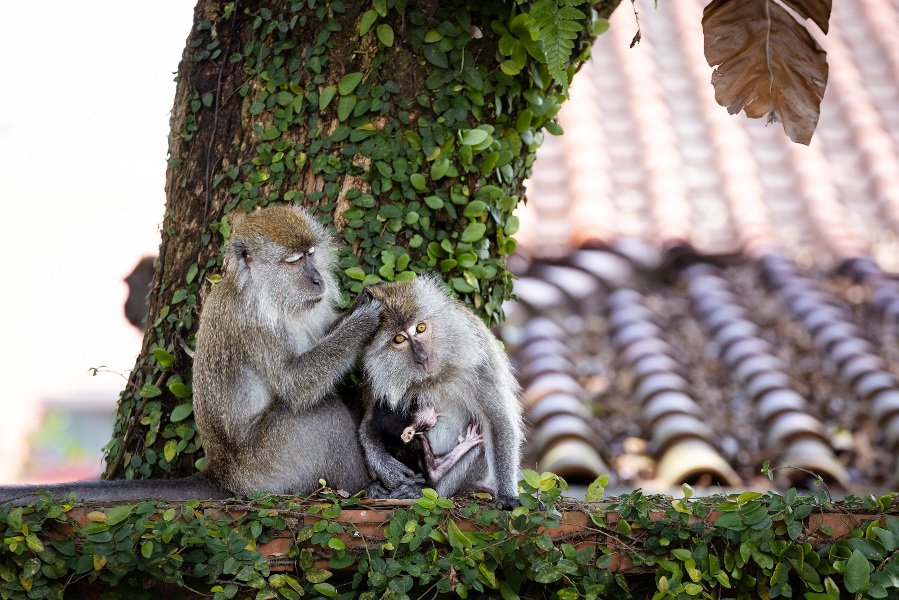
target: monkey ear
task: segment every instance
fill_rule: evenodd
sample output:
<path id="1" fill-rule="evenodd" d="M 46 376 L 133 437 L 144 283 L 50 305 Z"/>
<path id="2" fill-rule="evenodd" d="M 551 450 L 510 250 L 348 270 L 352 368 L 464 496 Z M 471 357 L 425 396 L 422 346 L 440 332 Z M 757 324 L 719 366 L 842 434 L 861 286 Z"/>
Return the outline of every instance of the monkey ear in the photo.
<path id="1" fill-rule="evenodd" d="M 235 260 L 237 271 L 241 273 L 248 269 L 251 265 L 252 261 L 247 244 L 243 241 L 234 241 L 230 246 L 233 258 Z"/>

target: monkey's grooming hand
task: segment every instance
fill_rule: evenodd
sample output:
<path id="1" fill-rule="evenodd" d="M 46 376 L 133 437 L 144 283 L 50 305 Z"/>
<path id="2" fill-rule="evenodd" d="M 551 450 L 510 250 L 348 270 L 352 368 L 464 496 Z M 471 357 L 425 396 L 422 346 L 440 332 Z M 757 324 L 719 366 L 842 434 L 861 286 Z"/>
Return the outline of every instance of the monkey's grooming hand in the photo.
<path id="1" fill-rule="evenodd" d="M 414 471 L 398 460 L 388 455 L 382 463 L 375 468 L 373 468 L 374 474 L 387 489 L 393 491 L 408 485 L 418 485 L 419 487 L 426 482 L 423 475 Z"/>
<path id="2" fill-rule="evenodd" d="M 383 305 L 382 301 L 370 299 L 362 303 L 357 302 L 346 317 L 345 322 L 354 330 L 366 334 L 373 334 L 380 324 Z"/>

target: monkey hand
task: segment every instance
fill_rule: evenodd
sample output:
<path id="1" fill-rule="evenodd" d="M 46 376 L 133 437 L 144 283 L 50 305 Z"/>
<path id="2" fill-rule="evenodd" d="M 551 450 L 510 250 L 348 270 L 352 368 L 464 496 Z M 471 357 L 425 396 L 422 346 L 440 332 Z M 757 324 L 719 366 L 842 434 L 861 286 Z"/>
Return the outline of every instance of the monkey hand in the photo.
<path id="1" fill-rule="evenodd" d="M 374 474 L 388 490 L 396 490 L 405 485 L 424 484 L 425 480 L 422 474 L 417 473 L 402 463 L 391 456 L 387 456 L 383 462 L 375 468 L 373 468 Z"/>
<path id="2" fill-rule="evenodd" d="M 522 505 L 518 497 L 509 496 L 511 497 L 497 497 L 495 504 L 496 508 L 500 510 L 506 511 L 510 511 Z"/>
<path id="3" fill-rule="evenodd" d="M 473 447 L 484 442 L 484 436 L 479 431 L 479 426 L 476 424 L 470 424 L 467 429 L 465 435 L 459 435 L 457 439 L 459 444 L 465 444 L 469 447 Z"/>
<path id="4" fill-rule="evenodd" d="M 353 330 L 363 334 L 372 334 L 380 324 L 381 320 L 381 314 L 383 310 L 383 303 L 378 300 L 371 300 L 361 304 L 357 303 L 346 318 L 345 323 L 349 325 Z"/>

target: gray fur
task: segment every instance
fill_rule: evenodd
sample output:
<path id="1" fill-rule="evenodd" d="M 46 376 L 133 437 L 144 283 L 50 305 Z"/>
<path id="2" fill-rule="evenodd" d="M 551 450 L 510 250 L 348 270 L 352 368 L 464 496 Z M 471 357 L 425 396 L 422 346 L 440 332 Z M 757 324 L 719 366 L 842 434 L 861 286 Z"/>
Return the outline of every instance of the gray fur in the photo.
<path id="1" fill-rule="evenodd" d="M 385 403 L 396 411 L 409 411 L 416 402 L 419 407 L 432 407 L 441 416 L 426 436 L 435 455 L 449 454 L 467 432 L 469 424 L 477 423 L 483 436 L 483 444 L 471 448 L 437 483 L 437 493 L 449 496 L 487 489 L 495 493 L 497 507 L 508 509 L 519 505 L 517 490 L 523 429 L 518 385 L 506 356 L 487 327 L 460 302 L 452 298 L 437 279 L 421 276 L 410 282 L 373 286 L 369 296 L 384 303 L 383 321 L 363 356 L 366 388 L 366 413 L 360 428 L 360 439 L 371 472 L 390 490 L 410 485 L 414 474 L 385 451 L 382 443 L 372 433 L 370 408 L 376 403 Z M 398 332 L 413 331 L 417 323 L 425 323 L 427 328 L 418 347 L 426 352 L 427 360 L 417 362 L 409 341 L 407 350 L 393 341 Z"/>
<path id="2" fill-rule="evenodd" d="M 221 498 L 253 492 L 312 493 L 323 478 L 330 486 L 355 493 L 371 481 L 357 439 L 357 423 L 332 388 L 354 366 L 363 346 L 379 323 L 380 303 L 369 303 L 338 321 L 338 287 L 332 271 L 334 265 L 333 242 L 324 229 L 299 208 L 277 207 L 255 211 L 238 224 L 227 248 L 222 279 L 208 295 L 202 312 L 193 369 L 194 411 L 207 459 L 205 473 L 177 480 L 104 481 L 0 487 L 0 505 L 12 502 L 19 506 L 38 500 L 37 490 L 46 490 L 59 499 L 73 492 L 80 501 L 111 501 L 135 498 Z"/>
<path id="3" fill-rule="evenodd" d="M 379 323 L 380 304 L 372 303 L 355 310 L 337 324 L 338 285 L 332 274 L 334 258 L 331 240 L 323 228 L 300 209 L 269 208 L 247 217 L 275 221 L 272 226 L 244 223 L 238 227 L 226 253 L 223 277 L 205 300 L 194 363 L 193 389 L 196 420 L 206 453 L 206 471 L 213 480 L 232 492 L 310 493 L 319 487 L 322 478 L 332 487 L 355 493 L 370 481 L 356 434 L 356 422 L 333 390 L 336 383 L 353 367 L 364 345 Z M 315 253 L 302 259 L 311 265 L 289 265 L 283 261 L 298 252 L 305 252 L 314 245 Z M 311 234 L 310 240 L 294 222 L 287 229 L 277 219 L 301 219 Z M 310 283 L 310 273 L 318 272 L 319 286 Z"/>

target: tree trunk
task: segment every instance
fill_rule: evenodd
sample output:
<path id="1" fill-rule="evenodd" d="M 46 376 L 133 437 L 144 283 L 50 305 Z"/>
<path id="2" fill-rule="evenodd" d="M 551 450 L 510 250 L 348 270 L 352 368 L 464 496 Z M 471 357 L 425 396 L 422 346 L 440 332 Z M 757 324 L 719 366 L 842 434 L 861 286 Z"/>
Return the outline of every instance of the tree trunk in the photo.
<path id="1" fill-rule="evenodd" d="M 517 218 L 512 215 L 545 127 L 558 128 L 552 120 L 567 95 L 567 80 L 589 53 L 589 40 L 619 0 L 607 0 L 582 12 L 544 1 L 531 4 L 532 19 L 514 4 L 389 0 L 280 3 L 198 1 L 193 29 L 181 61 L 171 123 L 166 189 L 167 202 L 143 348 L 120 401 L 114 436 L 107 448 L 107 478 L 186 476 L 202 465 L 202 452 L 190 405 L 191 358 L 200 307 L 221 266 L 221 250 L 240 215 L 271 203 L 301 203 L 345 243 L 338 256 L 345 301 L 369 281 L 405 279 L 429 270 L 441 272 L 453 290 L 489 323 L 502 320 L 502 301 L 509 298 L 512 283 L 503 259 L 513 251 Z M 558 45 L 565 51 L 559 60 L 546 59 Z M 552 18 L 541 24 L 538 3 Z"/>

